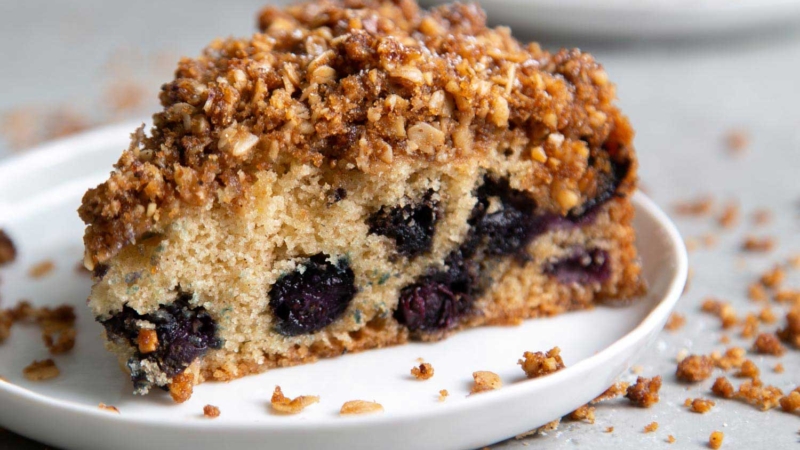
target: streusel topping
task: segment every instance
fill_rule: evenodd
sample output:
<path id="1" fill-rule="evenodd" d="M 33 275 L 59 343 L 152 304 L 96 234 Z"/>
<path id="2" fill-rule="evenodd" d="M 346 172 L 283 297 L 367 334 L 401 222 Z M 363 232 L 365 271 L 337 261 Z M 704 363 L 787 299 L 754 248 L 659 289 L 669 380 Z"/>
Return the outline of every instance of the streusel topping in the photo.
<path id="1" fill-rule="evenodd" d="M 544 210 L 579 213 L 612 180 L 623 183 L 618 192 L 630 192 L 634 180 L 633 133 L 626 118 L 614 107 L 615 90 L 601 66 L 589 55 L 576 50 L 548 53 L 535 44 L 520 44 L 505 27 L 487 28 L 484 13 L 477 6 L 454 4 L 423 12 L 413 0 L 326 0 L 279 9 L 269 7 L 259 15 L 260 32 L 247 39 L 216 40 L 198 58 L 180 60 L 174 81 L 164 84 L 160 97 L 164 110 L 155 115 L 150 137 L 140 127 L 107 181 L 85 195 L 79 214 L 89 226 L 85 235 L 88 268 L 105 261 L 149 231 L 158 231 L 188 208 L 219 204 L 234 210 L 262 170 L 282 171 L 289 164 L 312 164 L 330 171 L 331 177 L 346 176 L 351 170 L 372 173 L 394 170 L 404 161 L 410 165 L 453 164 L 469 159 L 485 160 L 512 147 L 527 149 L 518 157 L 532 161 L 532 170 L 511 177 L 515 189 L 528 190 Z"/>

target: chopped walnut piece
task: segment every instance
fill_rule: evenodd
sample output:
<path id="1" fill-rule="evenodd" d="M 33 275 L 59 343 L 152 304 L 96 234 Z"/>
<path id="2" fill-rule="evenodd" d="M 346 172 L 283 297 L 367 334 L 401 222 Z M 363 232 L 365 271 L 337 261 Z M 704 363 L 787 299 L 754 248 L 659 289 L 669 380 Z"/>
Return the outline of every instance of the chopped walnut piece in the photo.
<path id="1" fill-rule="evenodd" d="M 770 237 L 760 237 L 748 236 L 742 245 L 742 249 L 749 252 L 768 252 L 772 251 L 775 247 L 776 243 L 774 238 Z"/>
<path id="2" fill-rule="evenodd" d="M 107 405 L 103 403 L 99 403 L 98 406 L 99 409 L 109 412 L 120 414 L 120 412 L 118 408 L 114 406 L 110 405 Z"/>
<path id="3" fill-rule="evenodd" d="M 713 385 L 711 389 L 714 394 L 720 397 L 729 399 L 734 397 L 735 394 L 735 390 L 732 384 L 724 377 L 718 377 Z"/>
<path id="4" fill-rule="evenodd" d="M 709 298 L 704 301 L 701 306 L 702 311 L 710 313 L 715 315 L 721 319 L 723 329 L 727 329 L 737 324 L 738 320 L 735 309 L 727 302 L 723 302 L 718 300 Z"/>
<path id="5" fill-rule="evenodd" d="M 703 414 L 710 411 L 715 404 L 715 402 L 707 399 L 698 398 L 691 401 L 691 411 L 698 413 Z"/>
<path id="6" fill-rule="evenodd" d="M 769 297 L 765 288 L 761 283 L 751 283 L 748 288 L 748 296 L 751 300 L 759 302 L 763 301 L 767 301 Z"/>
<path id="7" fill-rule="evenodd" d="M 744 401 L 752 405 L 757 406 L 763 411 L 773 408 L 779 405 L 780 399 L 784 393 L 778 388 L 774 386 L 762 386 L 759 380 L 745 381 L 740 385 L 738 390 L 734 397 Z"/>
<path id="8" fill-rule="evenodd" d="M 774 301 L 781 303 L 786 303 L 793 304 L 800 307 L 800 291 L 796 290 L 782 289 L 776 292 L 774 296 Z"/>
<path id="9" fill-rule="evenodd" d="M 449 395 L 449 392 L 445 389 L 443 389 L 439 391 L 439 396 L 438 398 L 440 402 L 444 402 Z"/>
<path id="10" fill-rule="evenodd" d="M 657 431 L 659 426 L 658 422 L 651 422 L 651 423 L 645 426 L 643 430 L 644 433 L 649 433 Z"/>
<path id="11" fill-rule="evenodd" d="M 721 355 L 717 352 L 712 352 L 711 357 L 717 367 L 725 370 L 729 370 L 733 368 L 739 368 L 745 362 L 746 350 L 740 347 L 732 347 L 727 349 L 724 355 Z"/>
<path id="12" fill-rule="evenodd" d="M 686 319 L 684 315 L 676 312 L 673 312 L 670 316 L 666 323 L 664 327 L 667 330 L 672 331 L 676 331 L 682 328 L 686 324 Z"/>
<path id="13" fill-rule="evenodd" d="M 785 350 L 779 339 L 775 334 L 767 333 L 763 333 L 758 335 L 754 343 L 754 350 L 758 353 L 779 356 L 784 354 Z"/>
<path id="14" fill-rule="evenodd" d="M 721 448 L 723 442 L 724 436 L 723 432 L 717 431 L 713 431 L 710 436 L 708 444 L 710 448 L 716 450 Z"/>
<path id="15" fill-rule="evenodd" d="M 591 406 L 587 405 L 583 405 L 569 414 L 567 419 L 574 421 L 585 421 L 591 424 L 595 424 L 595 408 Z"/>
<path id="16" fill-rule="evenodd" d="M 696 382 L 704 380 L 710 377 L 714 368 L 714 362 L 710 357 L 702 355 L 690 355 L 681 361 L 677 366 L 676 375 L 679 380 L 690 382 Z"/>
<path id="17" fill-rule="evenodd" d="M 496 390 L 502 388 L 502 381 L 498 375 L 489 371 L 477 371 L 473 373 L 474 384 L 471 390 L 471 394 L 475 394 L 487 391 Z"/>
<path id="18" fill-rule="evenodd" d="M 629 386 L 627 390 L 626 396 L 635 406 L 648 408 L 659 401 L 659 397 L 658 393 L 661 387 L 662 381 L 661 376 L 656 376 L 650 379 L 645 378 L 640 376 L 634 385 Z"/>
<path id="19" fill-rule="evenodd" d="M 272 408 L 272 409 L 280 413 L 289 414 L 297 414 L 310 405 L 319 402 L 320 398 L 319 396 L 299 396 L 293 399 L 285 397 L 279 385 L 275 387 L 270 403 Z"/>
<path id="20" fill-rule="evenodd" d="M 745 338 L 751 338 L 755 336 L 758 332 L 760 321 L 756 315 L 749 312 L 744 321 L 741 336 Z"/>
<path id="21" fill-rule="evenodd" d="M 6 234 L 4 230 L 0 229 L 0 266 L 11 263 L 15 260 L 16 256 L 16 249 L 10 237 Z"/>
<path id="22" fill-rule="evenodd" d="M 780 399 L 780 405 L 783 411 L 788 412 L 792 412 L 800 409 L 800 388 L 798 388 L 788 394 Z"/>
<path id="23" fill-rule="evenodd" d="M 738 223 L 739 217 L 739 206 L 735 203 L 729 203 L 724 209 L 718 219 L 718 224 L 724 228 L 730 228 L 734 226 Z"/>
<path id="24" fill-rule="evenodd" d="M 758 378 L 760 374 L 760 371 L 754 362 L 750 359 L 746 359 L 742 365 L 740 369 L 735 375 L 736 377 L 745 378 L 749 378 L 754 380 Z"/>
<path id="25" fill-rule="evenodd" d="M 416 379 L 421 380 L 426 380 L 431 378 L 434 374 L 434 370 L 431 364 L 427 363 L 423 363 L 416 367 L 416 366 L 411 369 L 411 373 Z"/>
<path id="26" fill-rule="evenodd" d="M 785 342 L 799 349 L 800 349 L 800 306 L 798 306 L 789 311 L 786 316 L 786 326 L 778 331 L 777 335 Z"/>
<path id="27" fill-rule="evenodd" d="M 617 382 L 611 386 L 605 391 L 590 402 L 590 404 L 594 404 L 599 403 L 603 401 L 609 400 L 625 394 L 629 386 L 629 383 L 623 382 Z"/>
<path id="28" fill-rule="evenodd" d="M 216 418 L 220 416 L 220 409 L 217 407 L 209 404 L 204 406 L 203 411 L 204 416 L 208 418 Z"/>
<path id="29" fill-rule="evenodd" d="M 761 276 L 760 281 L 764 286 L 771 288 L 775 288 L 779 286 L 783 281 L 785 277 L 785 271 L 779 266 L 775 266 L 775 267 Z"/>
<path id="30" fill-rule="evenodd" d="M 137 339 L 138 348 L 140 353 L 145 354 L 152 353 L 157 349 L 158 345 L 158 338 L 156 330 L 143 328 L 139 331 Z"/>
<path id="31" fill-rule="evenodd" d="M 524 359 L 520 359 L 518 363 L 522 368 L 528 378 L 535 378 L 550 374 L 566 367 L 560 355 L 560 347 L 554 347 L 545 354 L 541 352 L 526 352 L 522 355 Z"/>
<path id="32" fill-rule="evenodd" d="M 37 279 L 42 278 L 46 276 L 52 272 L 55 268 L 55 264 L 50 260 L 46 260 L 38 263 L 34 265 L 29 269 L 28 274 L 31 278 Z"/>
<path id="33" fill-rule="evenodd" d="M 707 197 L 694 200 L 678 202 L 674 206 L 675 213 L 679 215 L 692 216 L 701 216 L 709 214 L 711 212 L 713 205 L 713 199 L 710 197 Z"/>
<path id="34" fill-rule="evenodd" d="M 193 393 L 194 379 L 194 375 L 185 371 L 173 377 L 173 378 L 169 386 L 169 392 L 174 402 L 178 403 L 182 403 L 189 399 Z"/>
<path id="35" fill-rule="evenodd" d="M 759 313 L 758 317 L 761 322 L 767 324 L 772 324 L 777 321 L 777 317 L 771 308 L 767 306 L 762 309 Z"/>
<path id="36" fill-rule="evenodd" d="M 344 403 L 340 410 L 340 415 L 347 415 L 368 414 L 372 413 L 383 412 L 384 410 L 381 404 L 374 402 L 359 400 L 353 400 Z"/>
<path id="37" fill-rule="evenodd" d="M 35 361 L 23 369 L 23 374 L 25 378 L 31 381 L 42 381 L 51 379 L 56 377 L 61 373 L 52 359 L 48 359 L 40 361 Z"/>

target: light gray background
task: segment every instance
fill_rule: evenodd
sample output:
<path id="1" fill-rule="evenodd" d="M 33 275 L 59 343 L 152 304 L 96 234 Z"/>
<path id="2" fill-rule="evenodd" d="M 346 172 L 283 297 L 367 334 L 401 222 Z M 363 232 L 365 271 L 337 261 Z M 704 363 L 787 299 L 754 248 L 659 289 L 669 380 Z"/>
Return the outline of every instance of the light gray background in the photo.
<path id="1" fill-rule="evenodd" d="M 548 435 L 498 444 L 498 448 L 531 447 L 558 449 L 575 447 L 629 449 L 662 448 L 669 433 L 677 438 L 676 448 L 703 448 L 712 430 L 725 431 L 725 448 L 799 448 L 800 417 L 775 411 L 764 413 L 740 403 L 722 401 L 707 415 L 690 414 L 682 405 L 686 397 L 708 396 L 710 381 L 687 387 L 674 381 L 675 356 L 682 348 L 697 353 L 723 349 L 718 321 L 698 312 L 701 299 L 711 295 L 731 301 L 740 312 L 759 310 L 745 295 L 747 286 L 764 269 L 800 251 L 800 130 L 800 31 L 791 27 L 708 38 L 665 41 L 616 42 L 555 40 L 518 29 L 514 33 L 545 42 L 548 48 L 577 44 L 596 55 L 618 86 L 621 107 L 633 120 L 641 163 L 640 175 L 646 191 L 670 213 L 673 202 L 711 193 L 718 202 L 738 200 L 745 217 L 733 231 L 721 231 L 711 219 L 677 219 L 684 237 L 697 237 L 708 232 L 719 233 L 717 246 L 689 254 L 695 277 L 677 309 L 688 317 L 687 327 L 676 333 L 666 332 L 639 362 L 643 375 L 661 374 L 665 380 L 661 402 L 647 411 L 630 407 L 622 400 L 598 407 L 596 424 L 567 423 Z M 213 1 L 15 1 L 3 0 L 0 9 L 0 113 L 26 111 L 52 120 L 53 105 L 69 108 L 95 125 L 154 111 L 158 86 L 169 78 L 178 55 L 193 55 L 215 36 L 245 36 L 255 31 L 255 13 L 265 0 Z M 766 380 L 788 391 L 800 383 L 800 353 L 793 351 L 780 359 L 787 371 L 779 376 L 771 371 L 778 358 L 752 355 Z M 121 79 L 142 87 L 147 96 L 139 108 L 113 113 L 106 91 Z M 764 256 L 745 256 L 738 250 L 744 236 L 750 233 L 778 237 L 779 249 Z M 732 129 L 744 129 L 752 139 L 748 151 L 740 158 L 729 157 L 723 138 Z M 0 448 L 40 449 L 44 446 L 0 430 Z M 754 229 L 748 214 L 761 206 L 776 213 L 770 225 Z M 14 155 L 9 143 L 0 140 L 0 158 Z M 654 420 L 661 425 L 656 433 L 643 434 L 643 427 Z M 734 344 L 747 347 L 751 342 L 738 338 L 738 330 L 730 332 Z M 792 274 L 787 284 L 800 288 L 800 275 Z M 611 425 L 614 433 L 603 433 Z"/>

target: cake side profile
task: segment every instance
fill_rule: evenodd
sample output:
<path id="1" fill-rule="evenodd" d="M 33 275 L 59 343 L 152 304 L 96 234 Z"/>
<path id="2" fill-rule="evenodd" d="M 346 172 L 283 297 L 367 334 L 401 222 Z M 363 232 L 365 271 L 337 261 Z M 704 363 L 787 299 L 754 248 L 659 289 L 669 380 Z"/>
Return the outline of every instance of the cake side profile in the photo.
<path id="1" fill-rule="evenodd" d="M 259 15 L 259 31 L 250 38 L 215 41 L 196 59 L 181 59 L 174 80 L 161 88 L 163 111 L 155 115 L 149 137 L 139 128 L 107 181 L 86 193 L 79 213 L 87 225 L 85 264 L 95 275 L 89 306 L 106 331 L 107 345 L 131 373 L 137 394 L 156 386 L 169 389 L 176 401 L 188 399 L 193 385 L 208 380 L 228 380 L 278 367 L 416 340 L 435 341 L 463 328 L 492 324 L 518 324 L 524 319 L 589 307 L 599 302 L 631 299 L 642 292 L 629 197 L 636 188 L 636 164 L 630 124 L 614 105 L 615 91 L 600 64 L 577 50 L 548 53 L 535 44 L 519 44 L 506 28 L 487 28 L 483 12 L 477 6 L 454 4 L 424 12 L 412 1 L 344 0 L 301 4 L 283 9 L 267 8 Z"/>

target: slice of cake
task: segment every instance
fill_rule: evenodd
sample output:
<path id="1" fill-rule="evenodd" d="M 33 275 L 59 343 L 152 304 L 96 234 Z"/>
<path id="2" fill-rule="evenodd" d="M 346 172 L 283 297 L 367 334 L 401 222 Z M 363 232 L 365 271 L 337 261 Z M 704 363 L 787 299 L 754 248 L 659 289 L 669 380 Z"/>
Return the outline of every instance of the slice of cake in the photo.
<path id="1" fill-rule="evenodd" d="M 160 97 L 164 110 L 156 115 L 149 137 L 139 128 L 107 182 L 86 193 L 79 213 L 87 224 L 85 265 L 96 277 L 88 305 L 106 330 L 107 345 L 130 370 L 137 394 L 156 386 L 169 389 L 178 402 L 189 397 L 193 385 L 207 380 L 228 380 L 273 368 L 415 340 L 438 340 L 457 330 L 486 324 L 518 324 L 522 319 L 584 308 L 605 300 L 628 299 L 642 293 L 629 198 L 635 188 L 636 168 L 630 124 L 614 105 L 615 91 L 602 67 L 578 49 L 550 54 L 535 44 L 519 44 L 506 28 L 488 28 L 480 8 L 456 4 L 424 12 L 411 0 L 328 0 L 261 12 L 258 32 L 250 38 L 214 41 L 199 58 L 180 60 L 174 81 L 164 84 Z"/>

